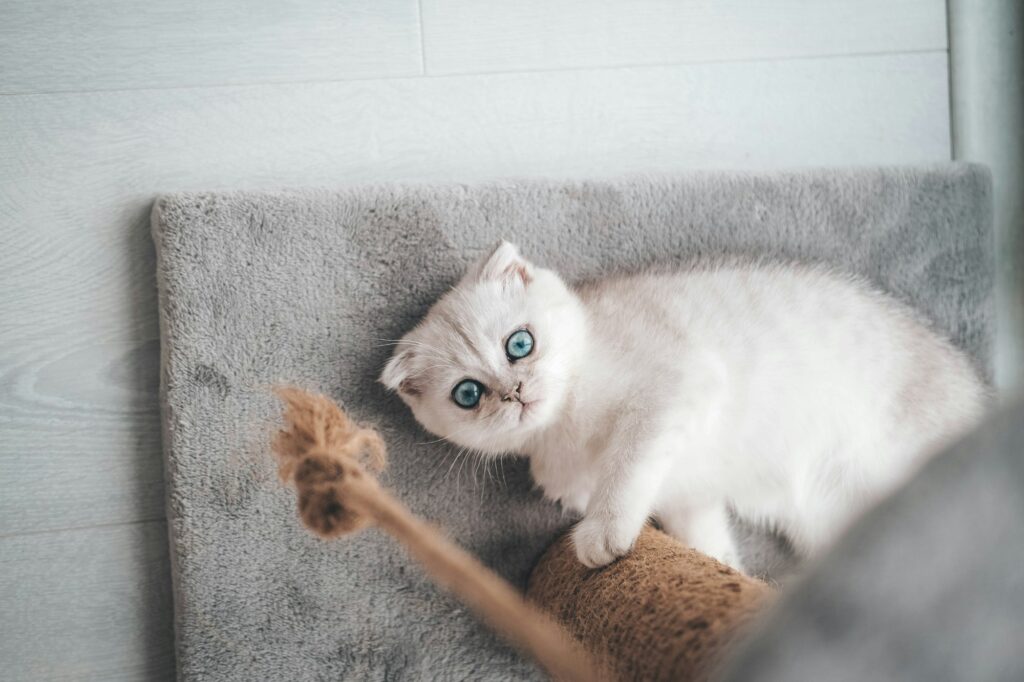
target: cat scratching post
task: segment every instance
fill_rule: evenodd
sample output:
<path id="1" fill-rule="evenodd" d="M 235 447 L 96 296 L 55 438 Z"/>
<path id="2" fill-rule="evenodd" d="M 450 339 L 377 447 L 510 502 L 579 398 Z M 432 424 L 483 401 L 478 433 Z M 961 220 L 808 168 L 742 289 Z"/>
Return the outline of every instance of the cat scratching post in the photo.
<path id="1" fill-rule="evenodd" d="M 713 671 L 738 632 L 770 595 L 771 589 L 691 550 L 655 529 L 645 529 L 631 554 L 600 570 L 588 569 L 577 561 L 569 536 L 562 537 L 545 554 L 531 576 L 527 601 L 514 588 L 405 507 L 381 487 L 370 471 L 383 468 L 385 447 L 377 432 L 354 424 L 331 399 L 294 389 L 282 389 L 277 392 L 286 404 L 286 426 L 273 441 L 282 480 L 295 484 L 301 521 L 311 530 L 327 540 L 374 525 L 401 542 L 431 578 L 457 596 L 491 627 L 541 664 L 555 679 L 585 682 L 608 680 L 704 680 Z"/>
<path id="2" fill-rule="evenodd" d="M 628 555 L 599 570 L 588 569 L 577 560 L 569 534 L 562 537 L 547 550 L 530 576 L 527 597 L 555 616 L 577 638 L 599 659 L 605 661 L 617 680 L 683 680 L 689 682 L 709 679 L 745 627 L 775 593 L 771 588 L 685 546 L 659 530 L 647 526 Z"/>

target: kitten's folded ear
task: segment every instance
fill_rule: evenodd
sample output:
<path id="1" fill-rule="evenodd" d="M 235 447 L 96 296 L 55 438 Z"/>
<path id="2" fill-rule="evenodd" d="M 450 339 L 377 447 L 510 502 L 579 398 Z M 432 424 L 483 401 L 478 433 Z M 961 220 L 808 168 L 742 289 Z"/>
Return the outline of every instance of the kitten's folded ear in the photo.
<path id="1" fill-rule="evenodd" d="M 532 270 L 533 266 L 522 258 L 516 246 L 504 240 L 497 245 L 491 254 L 470 268 L 464 281 L 504 281 L 526 285 L 532 281 L 533 277 Z"/>
<path id="2" fill-rule="evenodd" d="M 400 347 L 386 364 L 379 379 L 382 384 L 390 390 L 411 396 L 419 395 L 422 391 L 413 377 L 415 358 L 414 349 L 407 347 Z"/>

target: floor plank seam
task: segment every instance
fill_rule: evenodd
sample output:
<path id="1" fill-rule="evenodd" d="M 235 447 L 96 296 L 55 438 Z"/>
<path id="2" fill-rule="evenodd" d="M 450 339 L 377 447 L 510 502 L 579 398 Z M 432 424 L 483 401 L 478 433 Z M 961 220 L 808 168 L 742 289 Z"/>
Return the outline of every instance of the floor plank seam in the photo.
<path id="1" fill-rule="evenodd" d="M 0 92 L 0 98 L 35 97 L 62 95 L 87 95 L 132 92 L 156 92 L 160 91 L 259 88 L 306 85 L 424 80 L 545 74 L 595 72 L 626 70 L 653 70 L 691 66 L 695 67 L 736 64 L 775 63 L 907 56 L 948 54 L 948 47 L 897 51 L 840 53 L 778 57 L 735 58 L 649 63 L 629 63 L 598 66 L 564 67 L 434 73 L 407 75 L 330 79 L 321 79 L 185 85 L 157 86 L 130 88 L 102 88 L 82 90 L 61 90 L 14 92 Z"/>
<path id="2" fill-rule="evenodd" d="M 95 524 L 84 526 L 74 526 L 52 529 L 45 529 L 25 531 L 20 531 L 0 534 L 0 540 L 11 539 L 11 538 L 79 531 L 137 525 L 160 522 L 161 523 L 166 523 L 166 516 L 129 521 Z"/>

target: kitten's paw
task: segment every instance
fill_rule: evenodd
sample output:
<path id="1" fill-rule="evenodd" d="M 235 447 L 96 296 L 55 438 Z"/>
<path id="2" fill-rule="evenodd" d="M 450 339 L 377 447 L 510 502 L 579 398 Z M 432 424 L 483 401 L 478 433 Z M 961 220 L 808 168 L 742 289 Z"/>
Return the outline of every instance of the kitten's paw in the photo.
<path id="1" fill-rule="evenodd" d="M 597 568 L 608 564 L 629 552 L 636 538 L 636 533 L 625 528 L 622 524 L 596 517 L 588 516 L 578 523 L 572 533 L 573 542 L 579 561 L 589 568 Z"/>
<path id="2" fill-rule="evenodd" d="M 744 573 L 737 545 L 733 537 L 729 515 L 725 504 L 708 506 L 703 508 L 676 510 L 672 513 L 662 514 L 661 521 L 666 532 L 690 547 L 740 572 Z"/>
<path id="3" fill-rule="evenodd" d="M 692 546 L 698 551 L 742 573 L 746 574 L 740 560 L 738 549 L 731 538 L 714 537 L 712 538 L 702 538 L 696 539 Z"/>
<path id="4" fill-rule="evenodd" d="M 741 573 L 746 574 L 739 557 L 738 552 L 734 549 L 720 549 L 704 553 L 712 558 Z"/>

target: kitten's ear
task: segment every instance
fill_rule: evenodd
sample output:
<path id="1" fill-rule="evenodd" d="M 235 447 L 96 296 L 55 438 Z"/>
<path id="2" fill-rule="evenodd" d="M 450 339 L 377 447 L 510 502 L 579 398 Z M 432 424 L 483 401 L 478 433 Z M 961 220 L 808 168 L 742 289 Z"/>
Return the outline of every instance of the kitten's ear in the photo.
<path id="1" fill-rule="evenodd" d="M 386 364 L 379 379 L 382 384 L 390 390 L 409 396 L 418 396 L 422 392 L 413 375 L 415 357 L 413 348 L 405 347 L 398 350 L 389 360 Z"/>
<path id="2" fill-rule="evenodd" d="M 489 256 L 477 263 L 470 271 L 466 277 L 480 281 L 507 281 L 511 283 L 519 283 L 525 286 L 533 280 L 532 265 L 522 258 L 516 246 L 506 241 L 502 241 Z"/>

